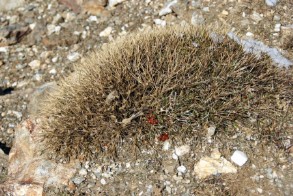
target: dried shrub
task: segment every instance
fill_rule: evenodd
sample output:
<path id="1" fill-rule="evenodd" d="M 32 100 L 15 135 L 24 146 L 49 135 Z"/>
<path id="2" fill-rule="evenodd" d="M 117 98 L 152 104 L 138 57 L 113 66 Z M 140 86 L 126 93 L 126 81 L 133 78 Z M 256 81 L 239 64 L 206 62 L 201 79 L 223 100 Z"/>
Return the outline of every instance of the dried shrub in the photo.
<path id="1" fill-rule="evenodd" d="M 73 74 L 61 82 L 59 90 L 50 95 L 43 108 L 42 115 L 48 119 L 43 125 L 44 132 L 42 137 L 48 149 L 56 157 L 77 157 L 94 158 L 100 155 L 117 155 L 117 150 L 126 143 L 139 146 L 150 146 L 160 134 L 164 133 L 172 137 L 191 134 L 194 127 L 212 124 L 223 128 L 228 124 L 237 121 L 244 123 L 249 123 L 248 119 L 254 118 L 263 129 L 274 122 L 281 123 L 288 113 L 293 95 L 291 70 L 282 69 L 275 67 L 267 56 L 257 58 L 253 55 L 244 53 L 239 45 L 224 36 L 222 41 L 217 43 L 211 39 L 207 30 L 188 27 L 181 28 L 157 29 L 149 32 L 133 34 L 121 38 L 84 58 L 83 62 L 77 65 Z"/>

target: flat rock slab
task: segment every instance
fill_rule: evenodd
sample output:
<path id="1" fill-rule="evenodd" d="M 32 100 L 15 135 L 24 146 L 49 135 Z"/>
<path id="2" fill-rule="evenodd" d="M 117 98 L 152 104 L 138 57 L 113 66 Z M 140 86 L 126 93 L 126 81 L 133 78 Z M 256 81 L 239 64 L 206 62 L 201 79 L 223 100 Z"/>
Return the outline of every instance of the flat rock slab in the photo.
<path id="1" fill-rule="evenodd" d="M 27 119 L 17 127 L 15 134 L 15 139 L 9 156 L 8 179 L 0 188 L 4 192 L 9 195 L 43 195 L 44 186 L 48 187 L 51 186 L 58 187 L 63 186 L 67 186 L 70 178 L 72 178 L 80 164 L 78 160 L 72 160 L 71 162 L 64 164 L 56 162 L 47 158 L 46 154 L 40 151 L 42 144 L 41 144 L 38 136 L 41 132 L 39 126 L 40 120 Z"/>

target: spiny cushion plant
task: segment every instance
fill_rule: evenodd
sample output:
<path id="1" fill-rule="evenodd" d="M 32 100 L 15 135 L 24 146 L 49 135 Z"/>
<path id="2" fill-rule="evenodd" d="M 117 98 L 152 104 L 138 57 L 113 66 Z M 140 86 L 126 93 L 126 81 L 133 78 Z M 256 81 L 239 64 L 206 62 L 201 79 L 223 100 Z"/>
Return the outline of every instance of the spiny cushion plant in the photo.
<path id="1" fill-rule="evenodd" d="M 58 157 L 83 157 L 91 159 L 101 155 L 108 154 L 115 155 L 118 149 L 126 143 L 141 146 L 150 146 L 161 135 L 165 140 L 171 137 L 193 134 L 192 130 L 197 127 L 213 124 L 220 128 L 225 128 L 227 124 L 235 122 L 250 123 L 248 119 L 255 118 L 259 125 L 269 123 L 281 123 L 288 112 L 283 111 L 291 107 L 290 102 L 293 96 L 291 71 L 285 70 L 272 65 L 271 60 L 266 55 L 258 58 L 251 54 L 244 53 L 241 46 L 223 35 L 223 40 L 216 42 L 211 39 L 210 34 L 207 30 L 190 27 L 180 28 L 172 27 L 141 33 L 134 33 L 104 46 L 98 51 L 86 56 L 80 64 L 76 65 L 74 73 L 60 82 L 58 90 L 52 94 L 45 103 L 42 114 L 47 120 L 41 125 L 44 131 L 42 137 L 48 150 Z M 280 107 L 280 103 L 284 103 L 285 107 Z M 261 128 L 266 129 L 268 124 Z"/>

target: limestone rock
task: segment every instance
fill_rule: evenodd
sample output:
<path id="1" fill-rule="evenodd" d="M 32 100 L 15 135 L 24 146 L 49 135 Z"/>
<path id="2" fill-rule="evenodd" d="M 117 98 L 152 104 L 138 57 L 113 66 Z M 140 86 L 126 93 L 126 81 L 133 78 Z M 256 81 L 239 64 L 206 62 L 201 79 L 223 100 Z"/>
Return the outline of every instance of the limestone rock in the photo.
<path id="1" fill-rule="evenodd" d="M 195 164 L 194 168 L 194 172 L 199 179 L 203 179 L 211 175 L 215 175 L 221 173 L 235 173 L 238 171 L 237 170 L 231 163 L 221 156 L 220 151 L 219 153 L 218 149 L 216 149 L 212 152 L 211 157 L 203 157 L 199 162 Z"/>
<path id="2" fill-rule="evenodd" d="M 183 145 L 179 147 L 176 146 L 175 149 L 175 154 L 178 156 L 182 156 L 189 153 L 190 151 L 190 146 L 188 145 Z"/>

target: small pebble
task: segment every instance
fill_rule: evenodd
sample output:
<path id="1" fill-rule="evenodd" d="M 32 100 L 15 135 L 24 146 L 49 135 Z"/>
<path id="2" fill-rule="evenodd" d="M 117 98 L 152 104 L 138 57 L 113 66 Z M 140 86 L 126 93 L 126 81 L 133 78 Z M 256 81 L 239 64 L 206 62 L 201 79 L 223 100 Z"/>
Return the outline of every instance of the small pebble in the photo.
<path id="1" fill-rule="evenodd" d="M 34 60 L 30 62 L 29 65 L 32 69 L 36 69 L 40 67 L 41 62 L 38 60 Z"/>
<path id="2" fill-rule="evenodd" d="M 183 145 L 179 147 L 175 147 L 175 154 L 178 156 L 182 156 L 189 153 L 190 151 L 190 146 L 188 145 Z"/>
<path id="3" fill-rule="evenodd" d="M 173 159 L 178 160 L 178 156 L 174 153 L 173 152 L 172 157 Z"/>
<path id="4" fill-rule="evenodd" d="M 269 6 L 275 6 L 277 4 L 278 0 L 265 0 L 266 4 Z"/>
<path id="5" fill-rule="evenodd" d="M 182 165 L 178 167 L 177 170 L 177 171 L 182 173 L 186 173 L 186 169 L 187 170 L 185 166 Z"/>
<path id="6" fill-rule="evenodd" d="M 172 192 L 172 190 L 170 186 L 166 186 L 166 190 L 170 195 Z"/>
<path id="7" fill-rule="evenodd" d="M 42 74 L 38 73 L 34 75 L 33 78 L 33 79 L 37 81 L 41 81 L 43 76 Z"/>
<path id="8" fill-rule="evenodd" d="M 209 12 L 209 7 L 204 7 L 202 10 L 205 12 Z"/>
<path id="9" fill-rule="evenodd" d="M 165 141 L 163 145 L 163 148 L 161 148 L 165 151 L 169 150 L 169 149 L 171 145 L 169 141 Z"/>
<path id="10" fill-rule="evenodd" d="M 239 166 L 243 166 L 247 161 L 248 159 L 247 155 L 243 152 L 238 150 L 236 150 L 231 157 L 231 160 L 236 164 Z"/>
<path id="11" fill-rule="evenodd" d="M 97 16 L 90 16 L 88 19 L 88 21 L 93 22 L 97 22 L 98 20 Z"/>
<path id="12" fill-rule="evenodd" d="M 222 14 L 227 16 L 229 13 L 228 11 L 224 10 L 223 9 Z"/>
<path id="13" fill-rule="evenodd" d="M 126 168 L 130 168 L 131 166 L 132 165 L 128 162 L 127 164 L 126 162 Z"/>
<path id="14" fill-rule="evenodd" d="M 108 0 L 108 7 L 113 7 L 119 4 L 120 3 L 121 3 L 126 0 Z"/>
<path id="15" fill-rule="evenodd" d="M 263 193 L 263 189 L 259 188 L 257 188 L 257 190 L 261 195 Z"/>
<path id="16" fill-rule="evenodd" d="M 155 24 L 159 26 L 163 26 L 162 27 L 166 26 L 166 21 L 164 20 L 158 19 L 154 19 Z"/>
<path id="17" fill-rule="evenodd" d="M 52 69 L 48 72 L 53 75 L 56 75 L 57 72 L 55 68 Z"/>
<path id="18" fill-rule="evenodd" d="M 278 15 L 274 15 L 273 20 L 276 21 L 280 21 L 281 17 Z"/>
<path id="19" fill-rule="evenodd" d="M 79 172 L 79 174 L 83 176 L 87 175 L 87 173 L 86 169 L 82 168 Z"/>
<path id="20" fill-rule="evenodd" d="M 171 13 L 172 13 L 171 5 L 172 6 L 174 6 L 177 2 L 177 0 L 173 0 L 175 1 L 172 1 L 165 6 L 165 7 L 160 10 L 159 15 L 159 16 L 163 16 L 168 14 Z"/>
<path id="21" fill-rule="evenodd" d="M 214 126 L 210 126 L 212 127 L 208 127 L 207 132 L 207 137 L 210 137 L 214 135 L 216 131 L 216 127 Z"/>
<path id="22" fill-rule="evenodd" d="M 6 53 L 7 51 L 8 53 L 8 48 L 6 47 L 0 47 L 0 52 Z"/>
<path id="23" fill-rule="evenodd" d="M 274 30 L 275 32 L 279 32 L 281 29 L 281 24 L 275 24 Z"/>
<path id="24" fill-rule="evenodd" d="M 112 30 L 112 27 L 107 27 L 107 28 L 100 32 L 99 35 L 101 37 L 107 37 L 111 34 Z"/>
<path id="25" fill-rule="evenodd" d="M 13 115 L 14 115 L 19 119 L 23 118 L 22 117 L 22 113 L 17 111 L 12 111 Z"/>
<path id="26" fill-rule="evenodd" d="M 56 63 L 58 60 L 58 56 L 57 56 L 51 59 L 53 60 L 50 60 L 54 63 Z"/>
<path id="27" fill-rule="evenodd" d="M 106 182 L 104 178 L 103 177 L 100 181 L 103 186 L 104 184 L 105 186 Z"/>
<path id="28" fill-rule="evenodd" d="M 72 52 L 74 53 L 70 53 L 67 55 L 67 59 L 72 62 L 73 62 L 79 59 L 80 58 L 80 54 L 77 52 Z"/>
<path id="29" fill-rule="evenodd" d="M 253 33 L 249 32 L 248 33 L 247 31 L 246 36 L 251 37 L 255 36 L 254 35 Z"/>
<path id="30" fill-rule="evenodd" d="M 78 185 L 79 184 L 80 184 L 86 179 L 83 177 L 76 177 L 72 179 L 73 182 Z"/>

